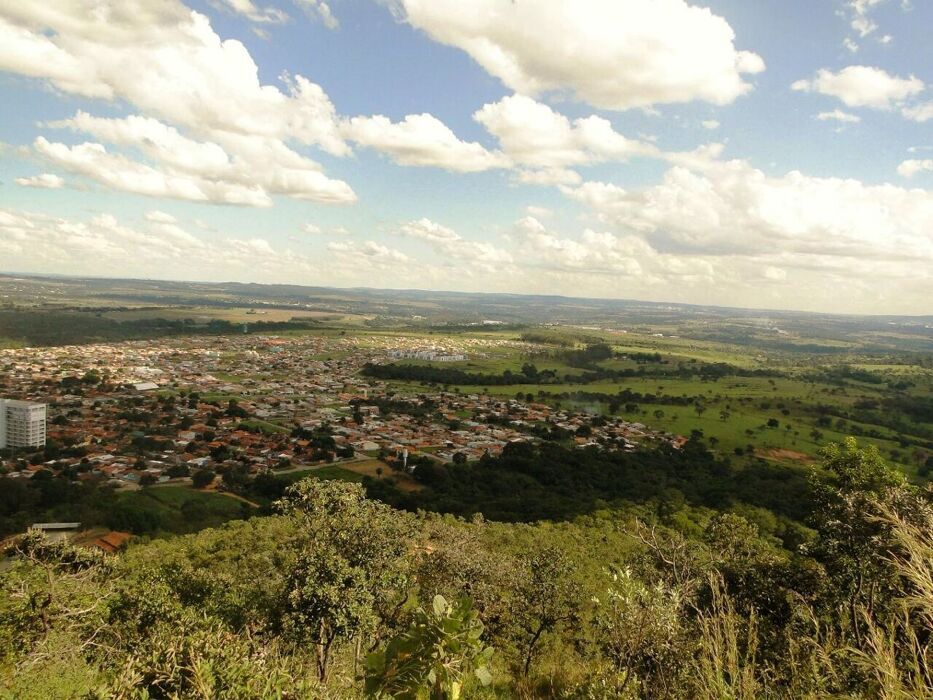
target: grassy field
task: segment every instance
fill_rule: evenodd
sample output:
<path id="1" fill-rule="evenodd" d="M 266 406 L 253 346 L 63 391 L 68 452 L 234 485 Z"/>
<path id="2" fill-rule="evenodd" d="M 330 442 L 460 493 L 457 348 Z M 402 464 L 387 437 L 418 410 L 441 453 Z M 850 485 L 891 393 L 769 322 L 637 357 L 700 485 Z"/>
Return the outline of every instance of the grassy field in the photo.
<path id="1" fill-rule="evenodd" d="M 290 433 L 289 429 L 283 426 L 270 422 L 258 419 L 243 420 L 239 425 L 245 427 L 246 429 L 258 431 L 264 434 L 281 433 Z"/>
<path id="2" fill-rule="evenodd" d="M 406 473 L 393 471 L 382 461 L 375 459 L 368 459 L 370 460 L 346 463 L 342 468 L 353 472 L 362 476 L 369 476 L 375 478 L 392 478 L 395 482 L 396 487 L 403 491 L 416 491 L 422 489 L 423 486 Z"/>
<path id="3" fill-rule="evenodd" d="M 158 531 L 182 534 L 220 525 L 225 522 L 249 514 L 252 509 L 245 503 L 218 493 L 197 490 L 184 486 L 159 486 L 118 494 L 116 507 L 125 509 L 135 517 L 151 520 L 156 523 Z"/>
<path id="4" fill-rule="evenodd" d="M 819 339 L 807 346 L 818 350 L 821 346 L 853 350 L 839 356 L 776 351 L 698 340 L 657 336 L 651 333 L 614 333 L 594 329 L 545 330 L 543 334 L 563 344 L 585 332 L 589 339 L 609 343 L 617 357 L 597 364 L 603 369 L 644 371 L 648 375 L 590 383 L 509 384 L 509 385 L 450 385 L 448 388 L 465 394 L 485 394 L 526 400 L 528 396 L 570 409 L 608 414 L 609 398 L 625 390 L 655 397 L 652 400 L 624 402 L 617 415 L 657 430 L 685 435 L 699 429 L 716 450 L 735 458 L 739 453 L 783 461 L 803 461 L 815 457 L 822 445 L 857 433 L 861 442 L 874 445 L 909 475 L 916 476 L 918 460 L 931 439 L 930 425 L 902 420 L 899 429 L 850 417 L 859 414 L 858 407 L 870 401 L 880 406 L 893 397 L 927 397 L 933 395 L 933 369 L 912 355 L 861 353 L 851 343 Z M 532 363 L 541 371 L 551 369 L 561 376 L 586 372 L 563 361 L 568 346 L 540 344 L 530 348 L 496 347 L 483 356 L 444 365 L 475 374 L 520 373 L 523 364 Z M 681 368 L 701 367 L 703 363 L 725 363 L 739 370 L 773 369 L 785 376 L 727 376 L 717 379 L 694 377 L 661 376 Z M 847 378 L 842 381 L 820 378 L 821 374 L 843 366 L 867 372 L 877 380 L 870 382 Z M 425 393 L 427 386 L 415 381 L 390 381 L 391 389 L 404 394 Z M 662 361 L 639 364 L 630 357 L 618 357 L 632 353 L 660 353 Z M 663 396 L 690 399 L 690 406 L 663 402 Z M 624 407 L 624 403 L 637 403 L 634 409 Z M 405 360 L 405 364 L 432 364 Z M 829 414 L 829 423 L 820 415 Z"/>
<path id="5" fill-rule="evenodd" d="M 358 482 L 362 481 L 363 475 L 344 467 L 332 465 L 318 468 L 314 468 L 279 474 L 280 477 L 291 483 L 297 482 L 308 477 L 312 477 L 322 479 L 332 479 L 353 482 Z"/>

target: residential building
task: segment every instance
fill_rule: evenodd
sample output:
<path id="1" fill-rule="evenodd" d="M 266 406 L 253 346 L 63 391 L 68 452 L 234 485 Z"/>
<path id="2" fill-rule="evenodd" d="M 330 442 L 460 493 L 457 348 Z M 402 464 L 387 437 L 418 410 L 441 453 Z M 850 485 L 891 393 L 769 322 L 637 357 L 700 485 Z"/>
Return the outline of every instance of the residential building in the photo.
<path id="1" fill-rule="evenodd" d="M 47 408 L 46 404 L 6 399 L 0 399 L 0 448 L 41 447 L 46 444 Z"/>

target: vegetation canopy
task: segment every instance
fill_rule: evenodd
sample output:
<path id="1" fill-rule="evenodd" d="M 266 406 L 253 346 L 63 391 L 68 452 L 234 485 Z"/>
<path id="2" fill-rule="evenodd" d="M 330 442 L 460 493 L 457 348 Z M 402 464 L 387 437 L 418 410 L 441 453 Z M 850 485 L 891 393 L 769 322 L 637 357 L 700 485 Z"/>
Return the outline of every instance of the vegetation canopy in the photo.
<path id="1" fill-rule="evenodd" d="M 0 599 L 4 696 L 62 698 L 379 698 L 588 697 L 675 698 L 928 697 L 933 690 L 930 663 L 933 607 L 933 494 L 901 479 L 871 448 L 830 444 L 812 478 L 813 499 L 799 543 L 788 545 L 737 512 L 688 503 L 660 508 L 631 503 L 558 522 L 507 524 L 430 514 L 409 514 L 367 498 L 359 483 L 306 479 L 291 486 L 277 506 L 279 515 L 252 518 L 178 538 L 138 544 L 111 558 L 31 533 L 11 540 Z"/>

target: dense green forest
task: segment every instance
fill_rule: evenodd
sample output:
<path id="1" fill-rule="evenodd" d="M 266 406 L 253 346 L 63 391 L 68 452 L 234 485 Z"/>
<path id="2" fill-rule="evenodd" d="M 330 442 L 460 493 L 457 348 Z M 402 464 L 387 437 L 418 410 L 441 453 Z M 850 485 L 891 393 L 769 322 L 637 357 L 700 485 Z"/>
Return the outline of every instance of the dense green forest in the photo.
<path id="1" fill-rule="evenodd" d="M 468 517 L 479 513 L 490 519 L 511 522 L 569 519 L 603 509 L 617 510 L 646 504 L 660 513 L 694 507 L 741 511 L 769 532 L 795 538 L 813 503 L 807 473 L 761 460 L 738 468 L 709 452 L 697 436 L 679 450 L 666 445 L 655 449 L 632 452 L 604 452 L 597 449 L 569 449 L 555 443 L 511 443 L 497 459 L 488 457 L 474 463 L 446 465 L 422 459 L 412 475 L 428 488 L 415 492 L 401 493 L 382 481 L 367 481 L 371 495 L 411 511 L 428 510 Z"/>
<path id="2" fill-rule="evenodd" d="M 205 323 L 198 323 L 191 319 L 169 319 L 157 317 L 120 321 L 104 317 L 101 313 L 92 311 L 67 310 L 54 310 L 0 309 L 0 341 L 20 343 L 33 346 L 48 346 L 146 339 L 198 334 L 203 335 L 224 335 L 238 332 L 261 333 L 279 332 L 289 330 L 308 330 L 317 326 L 311 321 L 257 321 L 246 324 L 236 323 L 221 319 L 213 319 Z"/>
<path id="3" fill-rule="evenodd" d="M 571 366 L 584 371 L 580 373 L 559 373 L 551 369 L 541 370 L 534 364 L 526 363 L 518 373 L 507 369 L 498 374 L 469 372 L 458 368 L 407 364 L 369 364 L 364 367 L 363 374 L 370 377 L 387 380 L 416 381 L 435 384 L 507 386 L 525 384 L 585 384 L 648 376 L 663 379 L 698 377 L 702 379 L 713 380 L 727 376 L 780 377 L 783 373 L 772 370 L 745 370 L 723 363 L 690 363 L 669 367 L 660 366 L 650 368 L 646 365 L 629 369 L 609 369 L 581 360 L 587 356 L 583 350 L 565 353 L 562 359 Z"/>
<path id="4" fill-rule="evenodd" d="M 558 443 L 512 443 L 499 457 L 459 464 L 443 464 L 425 457 L 412 457 L 413 477 L 426 488 L 419 491 L 400 491 L 394 484 L 390 466 L 386 479 L 363 478 L 368 495 L 408 511 L 426 510 L 469 518 L 478 513 L 489 519 L 511 522 L 570 519 L 599 510 L 646 506 L 660 513 L 692 508 L 730 509 L 743 514 L 768 533 L 796 543 L 812 500 L 806 470 L 760 460 L 734 465 L 727 459 L 715 457 L 697 435 L 680 450 L 666 445 L 631 452 L 569 449 Z M 250 512 L 218 494 L 207 494 L 182 488 L 151 488 L 136 492 L 121 492 L 93 480 L 78 480 L 74 470 L 53 476 L 47 471 L 30 480 L 10 480 L 0 494 L 0 536 L 20 532 L 37 520 L 79 521 L 88 526 L 100 525 L 141 535 L 192 532 Z M 249 478 L 234 468 L 222 473 L 225 489 L 265 505 L 282 496 L 294 479 L 273 472 Z M 173 508 L 165 508 L 168 493 L 187 494 Z"/>
<path id="5" fill-rule="evenodd" d="M 825 448 L 821 465 L 805 480 L 790 479 L 779 488 L 767 473 L 742 476 L 695 444 L 680 457 L 658 454 L 650 465 L 631 455 L 609 458 L 547 446 L 511 450 L 498 459 L 452 468 L 408 508 L 439 507 L 454 497 L 442 480 L 454 479 L 464 499 L 449 510 L 469 518 L 398 509 L 366 496 L 360 484 L 306 478 L 286 490 L 270 516 L 237 521 L 192 535 L 135 544 L 122 556 L 106 557 L 30 535 L 11 540 L 0 592 L 0 694 L 13 698 L 701 698 L 922 698 L 933 693 L 930 644 L 933 637 L 933 491 L 910 485 L 876 453 L 850 441 Z M 498 517 L 539 522 L 493 522 L 480 515 L 488 498 Z M 775 522 L 795 523 L 792 536 L 762 517 L 771 511 Z M 539 497 L 537 482 L 555 495 L 541 506 L 533 505 Z M 584 507 L 566 508 L 579 497 Z"/>

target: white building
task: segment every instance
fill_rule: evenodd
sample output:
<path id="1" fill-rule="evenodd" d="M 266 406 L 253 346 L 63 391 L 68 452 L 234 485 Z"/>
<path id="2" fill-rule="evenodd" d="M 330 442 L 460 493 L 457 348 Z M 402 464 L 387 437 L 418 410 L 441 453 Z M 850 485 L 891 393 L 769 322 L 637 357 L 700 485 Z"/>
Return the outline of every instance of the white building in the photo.
<path id="1" fill-rule="evenodd" d="M 390 359 L 414 359 L 438 362 L 452 362 L 463 361 L 467 359 L 466 354 L 438 352 L 434 349 L 411 350 L 407 349 L 396 349 L 389 352 Z"/>
<path id="2" fill-rule="evenodd" d="M 5 399 L 0 399 L 0 448 L 41 447 L 46 444 L 47 405 L 24 401 Z"/>
<path id="3" fill-rule="evenodd" d="M 76 522 L 55 522 L 51 523 L 33 523 L 29 529 L 41 531 L 51 542 L 67 541 L 71 537 L 77 534 L 82 523 Z"/>

